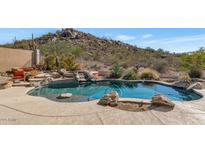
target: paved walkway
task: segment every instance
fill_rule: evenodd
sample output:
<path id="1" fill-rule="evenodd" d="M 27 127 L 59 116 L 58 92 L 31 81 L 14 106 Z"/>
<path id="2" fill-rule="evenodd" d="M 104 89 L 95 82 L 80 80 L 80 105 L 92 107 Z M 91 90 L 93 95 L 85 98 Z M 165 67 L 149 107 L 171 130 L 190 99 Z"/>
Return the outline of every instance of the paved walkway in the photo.
<path id="1" fill-rule="evenodd" d="M 205 97 L 199 100 L 182 103 L 178 103 L 173 110 L 167 111 L 163 108 L 159 108 L 148 111 L 140 112 L 132 112 L 124 111 L 109 107 L 105 107 L 97 105 L 95 101 L 88 102 L 82 103 L 62 103 L 54 102 L 48 99 L 41 97 L 30 96 L 24 93 L 30 88 L 20 87 L 13 87 L 13 88 L 2 90 L 0 90 L 0 124 L 88 124 L 86 125 L 95 124 L 131 124 L 148 124 L 152 125 L 165 124 L 205 124 Z M 205 90 L 201 90 L 198 92 L 205 94 Z"/>

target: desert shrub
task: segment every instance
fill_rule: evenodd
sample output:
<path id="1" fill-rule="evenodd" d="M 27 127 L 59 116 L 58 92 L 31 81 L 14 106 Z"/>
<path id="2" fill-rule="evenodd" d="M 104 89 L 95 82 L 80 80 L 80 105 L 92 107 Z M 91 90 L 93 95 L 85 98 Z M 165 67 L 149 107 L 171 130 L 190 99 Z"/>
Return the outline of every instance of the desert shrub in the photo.
<path id="1" fill-rule="evenodd" d="M 32 74 L 30 73 L 26 73 L 24 77 L 25 79 L 25 81 L 29 81 L 29 80 L 32 76 Z"/>
<path id="2" fill-rule="evenodd" d="M 167 63 L 163 61 L 158 61 L 160 62 L 155 63 L 153 67 L 154 69 L 161 73 L 165 72 L 167 68 Z"/>
<path id="3" fill-rule="evenodd" d="M 178 78 L 179 81 L 191 81 L 191 79 L 189 75 L 190 74 L 185 73 L 181 73 Z"/>
<path id="4" fill-rule="evenodd" d="M 95 61 L 99 61 L 100 59 L 100 54 L 98 52 L 94 52 L 92 56 L 93 56 L 93 60 Z"/>
<path id="5" fill-rule="evenodd" d="M 80 65 L 75 62 L 74 56 L 71 55 L 69 56 L 64 57 L 66 58 L 62 57 L 61 62 L 61 64 L 62 68 L 66 68 L 64 69 L 71 71 L 75 71 L 80 69 Z"/>
<path id="6" fill-rule="evenodd" d="M 120 78 L 122 76 L 123 70 L 119 65 L 115 65 L 111 68 L 111 72 L 110 77 L 113 78 Z"/>
<path id="7" fill-rule="evenodd" d="M 192 78 L 200 78 L 202 76 L 202 72 L 200 68 L 194 67 L 192 67 L 189 72 L 189 76 Z"/>
<path id="8" fill-rule="evenodd" d="M 133 70 L 131 70 L 127 72 L 123 77 L 123 79 L 128 80 L 138 80 L 139 78 L 138 74 Z"/>
<path id="9" fill-rule="evenodd" d="M 57 68 L 56 65 L 56 59 L 54 55 L 50 55 L 46 56 L 44 60 L 46 69 L 49 70 L 53 70 Z"/>
<path id="10" fill-rule="evenodd" d="M 30 72 L 31 76 L 35 76 L 41 73 L 37 70 L 33 70 Z"/>
<path id="11" fill-rule="evenodd" d="M 158 75 L 157 71 L 147 68 L 148 69 L 144 69 L 141 73 L 140 78 L 142 79 L 146 79 L 150 80 L 154 79 L 155 80 L 159 80 L 159 73 Z"/>
<path id="12" fill-rule="evenodd" d="M 198 51 L 187 54 L 183 54 L 181 57 L 181 68 L 185 70 L 188 70 L 192 68 L 193 67 L 202 68 L 200 69 L 205 69 L 205 50 L 204 48 L 200 48 Z"/>
<path id="13" fill-rule="evenodd" d="M 20 41 L 15 41 L 14 44 L 14 48 L 28 49 L 30 49 L 31 44 L 30 46 L 31 42 L 27 40 L 22 40 Z"/>
<path id="14" fill-rule="evenodd" d="M 128 69 L 128 64 L 126 63 L 122 63 L 122 65 L 121 63 L 122 67 L 126 69 L 127 67 Z"/>

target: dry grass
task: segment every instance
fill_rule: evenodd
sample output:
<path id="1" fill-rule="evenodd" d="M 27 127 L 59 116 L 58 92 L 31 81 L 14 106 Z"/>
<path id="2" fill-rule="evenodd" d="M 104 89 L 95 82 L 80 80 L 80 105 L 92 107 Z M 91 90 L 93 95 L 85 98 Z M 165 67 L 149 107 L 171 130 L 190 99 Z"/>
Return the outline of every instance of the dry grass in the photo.
<path id="1" fill-rule="evenodd" d="M 138 72 L 141 78 L 144 79 L 150 79 L 159 80 L 159 73 L 158 72 L 154 70 L 149 68 L 144 68 L 146 69 L 139 70 L 139 72 Z"/>

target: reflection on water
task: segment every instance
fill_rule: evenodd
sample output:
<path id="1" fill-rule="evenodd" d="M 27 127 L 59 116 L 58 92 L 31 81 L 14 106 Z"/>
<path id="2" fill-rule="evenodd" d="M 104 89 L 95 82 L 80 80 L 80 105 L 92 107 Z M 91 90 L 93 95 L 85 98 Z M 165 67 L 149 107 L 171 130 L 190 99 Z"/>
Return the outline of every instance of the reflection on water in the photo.
<path id="1" fill-rule="evenodd" d="M 142 83 L 132 82 L 112 81 L 103 81 L 99 82 L 93 83 L 80 84 L 76 82 L 68 83 L 52 83 L 46 86 L 34 89 L 27 94 L 35 96 L 41 96 L 54 100 L 59 94 L 66 93 L 72 93 L 73 97 L 67 100 L 73 102 L 97 99 L 101 98 L 101 97 L 107 93 L 114 91 L 118 92 L 120 97 L 127 98 L 135 98 L 150 99 L 156 94 L 161 94 L 167 97 L 172 100 L 182 101 L 185 100 L 187 101 L 192 100 L 198 99 L 201 97 L 200 96 L 192 91 L 188 91 L 183 89 L 171 87 L 153 83 Z"/>

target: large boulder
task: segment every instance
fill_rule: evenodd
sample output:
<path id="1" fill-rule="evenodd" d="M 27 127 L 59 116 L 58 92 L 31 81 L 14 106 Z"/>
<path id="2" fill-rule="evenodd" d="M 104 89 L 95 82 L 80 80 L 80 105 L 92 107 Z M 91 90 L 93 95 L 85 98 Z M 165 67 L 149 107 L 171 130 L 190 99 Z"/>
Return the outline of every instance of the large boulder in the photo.
<path id="1" fill-rule="evenodd" d="M 54 72 L 51 74 L 53 79 L 57 79 L 62 77 L 61 76 L 58 72 Z"/>
<path id="2" fill-rule="evenodd" d="M 53 80 L 51 79 L 53 78 L 50 77 L 46 78 L 39 83 L 43 86 L 44 85 L 50 84 L 49 83 Z"/>
<path id="3" fill-rule="evenodd" d="M 112 99 L 106 95 L 104 96 L 99 100 L 98 104 L 101 105 L 105 106 L 109 105 L 112 101 Z"/>
<path id="4" fill-rule="evenodd" d="M 165 106 L 172 107 L 172 109 L 175 105 L 175 104 L 166 98 L 166 97 L 159 94 L 158 94 L 154 96 L 153 95 L 151 102 L 153 105 L 161 106 Z"/>
<path id="5" fill-rule="evenodd" d="M 189 81 L 183 80 L 179 80 L 181 81 L 176 81 L 173 85 L 173 86 L 181 88 L 188 88 L 191 84 L 191 82 Z"/>
<path id="6" fill-rule="evenodd" d="M 39 82 L 31 82 L 30 85 L 31 87 L 35 87 L 36 88 L 41 86 L 41 83 Z"/>
<path id="7" fill-rule="evenodd" d="M 107 94 L 107 96 L 111 98 L 113 100 L 111 101 L 117 102 L 119 100 L 119 96 L 117 92 L 115 91 L 112 92 Z"/>
<path id="8" fill-rule="evenodd" d="M 117 92 L 115 91 L 112 92 L 105 95 L 99 100 L 98 104 L 100 105 L 107 106 L 107 105 L 112 106 L 117 106 L 117 103 L 119 99 L 119 96 Z"/>
<path id="9" fill-rule="evenodd" d="M 74 29 L 70 28 L 66 28 L 62 30 L 61 37 L 64 37 L 73 39 L 77 39 L 78 38 L 78 34 Z"/>

